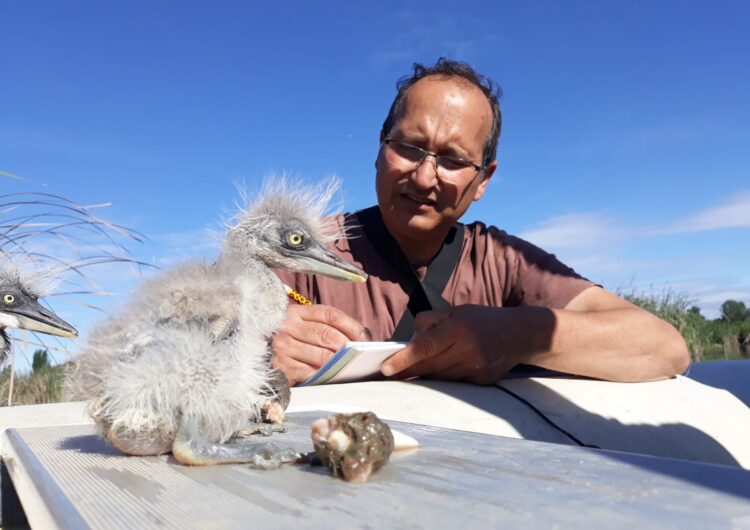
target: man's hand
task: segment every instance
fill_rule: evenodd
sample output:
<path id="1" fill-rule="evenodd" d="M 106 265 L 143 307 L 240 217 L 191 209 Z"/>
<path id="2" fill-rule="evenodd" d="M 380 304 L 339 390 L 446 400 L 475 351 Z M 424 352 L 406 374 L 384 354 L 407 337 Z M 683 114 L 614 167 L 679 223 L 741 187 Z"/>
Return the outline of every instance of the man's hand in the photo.
<path id="1" fill-rule="evenodd" d="M 690 359 L 684 340 L 674 327 L 654 315 L 599 287 L 593 286 L 578 294 L 563 310 L 529 306 L 500 308 L 465 305 L 446 311 L 421 312 L 416 319 L 416 334 L 410 343 L 383 364 L 383 375 L 395 375 L 399 378 L 422 376 L 467 381 L 482 384 L 496 384 L 515 364 L 526 363 L 557 371 L 605 380 L 626 382 L 659 380 L 670 377 L 686 369 Z"/>
<path id="2" fill-rule="evenodd" d="M 429 311 L 418 314 L 415 320 L 416 332 L 414 337 L 404 349 L 398 352 L 385 362 L 382 368 L 384 375 L 395 375 L 399 378 L 426 376 L 442 379 L 466 381 L 479 384 L 496 384 L 517 364 L 523 361 L 526 353 L 531 349 L 543 346 L 544 338 L 539 335 L 533 337 L 519 329 L 525 316 L 520 312 L 505 308 L 492 308 L 475 305 L 462 305 L 449 310 Z M 554 321 L 547 309 L 535 308 L 540 310 L 536 316 L 538 325 Z"/>
<path id="3" fill-rule="evenodd" d="M 364 329 L 361 324 L 337 308 L 324 305 L 304 305 L 290 304 L 284 321 L 274 337 L 272 343 L 273 355 L 271 365 L 285 374 L 292 386 L 309 378 L 337 351 L 348 341 L 361 340 Z"/>

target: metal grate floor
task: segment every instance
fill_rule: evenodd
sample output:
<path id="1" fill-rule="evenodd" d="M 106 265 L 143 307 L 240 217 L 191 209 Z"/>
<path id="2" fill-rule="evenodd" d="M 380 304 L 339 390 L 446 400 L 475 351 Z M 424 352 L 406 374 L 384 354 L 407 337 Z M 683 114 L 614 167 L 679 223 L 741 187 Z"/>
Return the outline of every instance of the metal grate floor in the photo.
<path id="1" fill-rule="evenodd" d="M 331 478 L 322 469 L 291 465 L 272 471 L 256 471 L 240 465 L 194 468 L 179 465 L 170 455 L 158 457 L 126 457 L 97 437 L 92 426 L 39 427 L 8 430 L 4 435 L 4 458 L 32 528 L 261 528 L 265 527 L 316 528 L 415 528 L 472 528 L 550 526 L 664 527 L 705 528 L 716 526 L 750 527 L 750 472 L 735 468 L 542 443 L 394 422 L 390 425 L 420 440 L 421 448 L 397 455 L 365 485 L 353 485 Z M 290 414 L 288 432 L 268 440 L 302 451 L 310 450 L 309 423 L 324 413 Z"/>

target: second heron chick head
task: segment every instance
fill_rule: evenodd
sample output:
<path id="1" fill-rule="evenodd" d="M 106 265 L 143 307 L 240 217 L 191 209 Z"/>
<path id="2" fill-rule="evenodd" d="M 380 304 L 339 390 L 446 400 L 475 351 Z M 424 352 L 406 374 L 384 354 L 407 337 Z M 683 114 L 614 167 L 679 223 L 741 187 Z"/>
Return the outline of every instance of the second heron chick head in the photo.
<path id="1" fill-rule="evenodd" d="M 9 257 L 0 255 L 0 327 L 17 328 L 70 338 L 75 338 L 79 334 L 74 328 L 40 303 L 39 299 L 47 294 L 57 281 L 60 274 L 51 269 L 38 269 L 33 262 L 25 263 L 21 260 L 11 261 Z"/>
<path id="2" fill-rule="evenodd" d="M 259 261 L 270 267 L 298 272 L 318 274 L 351 281 L 364 282 L 367 276 L 361 269 L 337 257 L 324 246 L 330 242 L 344 236 L 327 211 L 332 197 L 340 187 L 340 181 L 334 176 L 314 186 L 307 186 L 284 177 L 266 179 L 265 184 L 256 198 L 246 204 L 229 224 L 223 251 L 224 255 L 245 265 Z"/>

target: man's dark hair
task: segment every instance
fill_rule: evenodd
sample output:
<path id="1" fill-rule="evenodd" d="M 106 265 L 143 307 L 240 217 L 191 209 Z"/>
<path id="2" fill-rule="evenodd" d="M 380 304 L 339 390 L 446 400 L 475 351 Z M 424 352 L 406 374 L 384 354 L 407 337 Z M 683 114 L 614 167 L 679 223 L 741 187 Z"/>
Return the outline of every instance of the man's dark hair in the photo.
<path id="1" fill-rule="evenodd" d="M 381 134 L 386 137 L 397 120 L 407 90 L 418 81 L 429 76 L 457 77 L 462 78 L 481 90 L 490 103 L 493 117 L 491 129 L 484 147 L 482 165 L 486 165 L 495 160 L 502 122 L 502 116 L 498 99 L 502 96 L 502 89 L 492 80 L 477 73 L 469 64 L 441 57 L 433 67 L 428 67 L 414 62 L 412 75 L 403 77 L 397 81 L 397 93 L 382 127 Z"/>

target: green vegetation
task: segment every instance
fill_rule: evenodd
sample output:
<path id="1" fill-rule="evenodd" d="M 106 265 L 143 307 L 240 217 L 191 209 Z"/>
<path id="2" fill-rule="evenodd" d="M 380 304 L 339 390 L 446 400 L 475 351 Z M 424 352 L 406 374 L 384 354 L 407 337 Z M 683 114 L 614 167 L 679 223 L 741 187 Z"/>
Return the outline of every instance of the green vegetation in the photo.
<path id="1" fill-rule="evenodd" d="M 51 366 L 49 362 L 49 356 L 47 350 L 38 350 L 34 353 L 32 365 L 32 372 L 27 374 L 16 374 L 13 385 L 13 405 L 24 405 L 50 403 L 55 403 L 63 400 L 63 385 L 65 372 L 67 364 Z M 4 368 L 0 374 L 0 396 L 4 405 L 6 403 L 10 382 L 10 366 Z"/>
<path id="2" fill-rule="evenodd" d="M 659 295 L 629 294 L 618 293 L 631 302 L 653 313 L 674 325 L 686 340 L 693 361 L 750 358 L 750 311 L 742 301 L 728 300 L 722 304 L 721 317 L 714 320 L 707 319 L 701 315 L 699 308 L 693 305 L 688 297 L 668 291 Z"/>
<path id="3" fill-rule="evenodd" d="M 44 350 L 36 350 L 33 355 L 32 368 L 32 373 L 38 373 L 50 367 L 48 351 Z"/>

